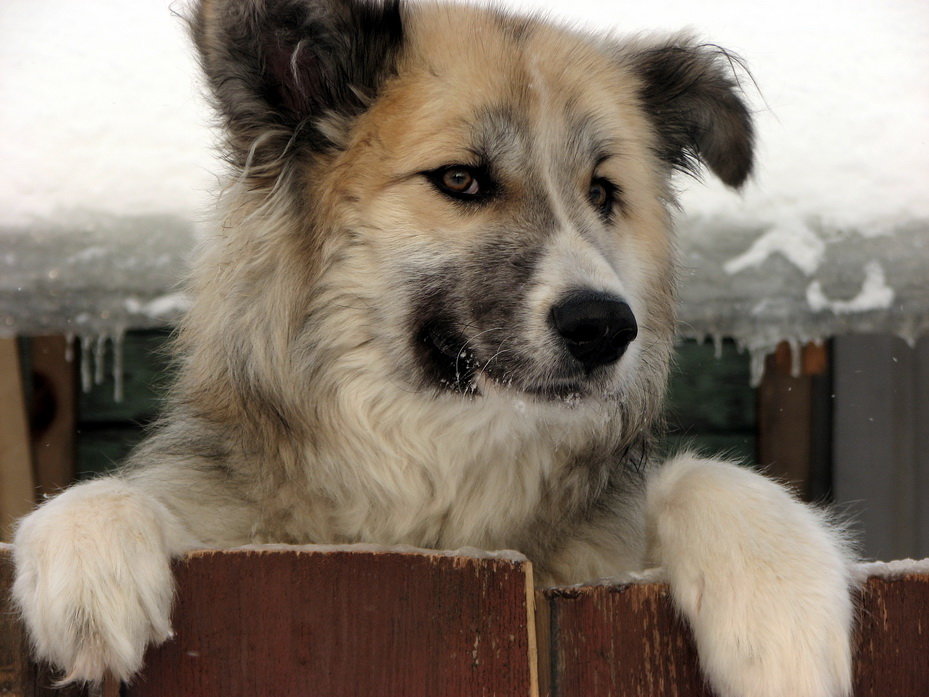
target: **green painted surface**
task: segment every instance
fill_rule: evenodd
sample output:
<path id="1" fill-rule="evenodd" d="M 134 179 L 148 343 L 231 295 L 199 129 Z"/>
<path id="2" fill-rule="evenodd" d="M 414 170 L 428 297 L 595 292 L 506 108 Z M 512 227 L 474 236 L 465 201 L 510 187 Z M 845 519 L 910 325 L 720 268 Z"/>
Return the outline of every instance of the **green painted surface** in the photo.
<path id="1" fill-rule="evenodd" d="M 755 458 L 755 391 L 749 387 L 749 360 L 747 355 L 739 353 L 732 342 L 723 343 L 721 358 L 716 359 L 714 347 L 689 341 L 679 345 L 667 401 L 668 433 L 661 446 L 662 451 L 672 453 L 685 447 L 694 448 L 706 454 L 724 454 L 749 461 Z M 79 397 L 78 471 L 83 477 L 107 471 L 124 459 L 130 450 L 143 436 L 142 429 L 157 416 L 164 390 L 170 380 L 170 362 L 166 348 L 170 334 L 166 331 L 139 331 L 126 334 L 124 345 L 124 401 L 115 402 L 113 379 L 108 369 L 104 382 Z"/>
<path id="2" fill-rule="evenodd" d="M 89 393 L 80 392 L 78 400 L 77 467 L 78 477 L 84 478 L 109 471 L 123 461 L 130 451 L 144 437 L 143 429 L 156 418 L 160 410 L 164 392 L 170 381 L 171 370 L 167 347 L 169 331 L 151 330 L 131 332 L 125 336 L 123 347 L 123 401 L 117 402 L 114 398 L 114 380 L 111 369 L 113 356 L 112 351 L 108 352 L 103 383 L 93 385 Z"/>
<path id="3" fill-rule="evenodd" d="M 690 447 L 708 455 L 722 454 L 748 461 L 754 461 L 756 452 L 756 391 L 750 387 L 750 365 L 747 353 L 740 353 L 732 341 L 723 342 L 718 359 L 715 346 L 688 341 L 678 345 L 666 403 L 668 432 L 663 442 L 663 451 L 672 453 L 685 447 Z"/>

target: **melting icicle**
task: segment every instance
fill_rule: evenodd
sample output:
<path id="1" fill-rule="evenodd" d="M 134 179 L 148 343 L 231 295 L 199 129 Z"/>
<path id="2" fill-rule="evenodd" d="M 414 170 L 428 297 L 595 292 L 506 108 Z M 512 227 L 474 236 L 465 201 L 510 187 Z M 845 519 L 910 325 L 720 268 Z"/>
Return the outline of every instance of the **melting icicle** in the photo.
<path id="1" fill-rule="evenodd" d="M 97 336 L 93 351 L 94 357 L 94 384 L 101 385 L 104 380 L 104 374 L 107 334 L 101 334 Z"/>
<path id="2" fill-rule="evenodd" d="M 75 337 L 74 333 L 70 332 L 66 334 L 65 359 L 67 363 L 72 363 L 74 359 Z"/>
<path id="3" fill-rule="evenodd" d="M 714 354 L 716 359 L 718 360 L 722 358 L 723 348 L 723 336 L 718 333 L 714 333 L 712 337 L 714 348 Z"/>
<path id="4" fill-rule="evenodd" d="M 791 377 L 798 378 L 802 375 L 802 368 L 803 356 L 802 347 L 799 341 L 795 339 L 789 339 L 788 344 L 790 349 L 791 359 Z"/>
<path id="5" fill-rule="evenodd" d="M 82 389 L 84 393 L 90 393 L 92 386 L 91 357 L 91 352 L 92 338 L 88 335 L 82 335 L 80 339 L 81 343 L 81 364 L 80 368 Z"/>
<path id="6" fill-rule="evenodd" d="M 122 403 L 124 396 L 124 374 L 123 351 L 125 331 L 119 328 L 112 339 L 113 349 L 113 359 L 112 372 L 114 383 L 114 401 L 118 403 Z"/>
<path id="7" fill-rule="evenodd" d="M 766 348 L 762 347 L 752 347 L 750 350 L 750 377 L 751 387 L 755 388 L 759 386 L 764 375 L 765 367 L 765 360 L 768 352 Z"/>

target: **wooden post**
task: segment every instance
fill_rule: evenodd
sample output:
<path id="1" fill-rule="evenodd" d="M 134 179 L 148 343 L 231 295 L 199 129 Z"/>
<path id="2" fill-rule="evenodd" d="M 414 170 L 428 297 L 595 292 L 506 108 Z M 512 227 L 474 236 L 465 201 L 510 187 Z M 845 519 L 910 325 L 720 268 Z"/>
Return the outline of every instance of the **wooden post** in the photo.
<path id="1" fill-rule="evenodd" d="M 30 420 L 34 478 L 39 495 L 51 495 L 70 484 L 75 476 L 76 382 L 76 368 L 74 362 L 67 359 L 67 340 L 62 336 L 45 336 L 30 338 L 31 369 L 33 384 Z"/>
<path id="2" fill-rule="evenodd" d="M 30 444 L 17 342 L 11 338 L 0 338 L 0 541 L 9 539 L 13 523 L 19 517 L 29 512 L 34 504 L 34 486 L 31 463 Z"/>
<path id="3" fill-rule="evenodd" d="M 787 482 L 805 499 L 821 500 L 829 494 L 831 483 L 830 479 L 831 397 L 828 348 L 824 345 L 810 344 L 797 348 L 799 355 L 794 354 L 789 344 L 782 342 L 774 353 L 766 358 L 764 377 L 758 391 L 758 462 L 773 475 Z"/>

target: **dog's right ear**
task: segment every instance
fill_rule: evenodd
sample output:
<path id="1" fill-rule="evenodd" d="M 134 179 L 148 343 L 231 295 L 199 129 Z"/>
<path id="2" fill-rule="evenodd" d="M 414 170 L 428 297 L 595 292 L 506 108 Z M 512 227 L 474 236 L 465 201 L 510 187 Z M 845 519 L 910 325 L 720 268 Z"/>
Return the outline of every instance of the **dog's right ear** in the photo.
<path id="1" fill-rule="evenodd" d="M 399 0 L 203 0 L 196 6 L 191 22 L 192 33 L 219 112 L 227 131 L 230 160 L 239 167 L 265 167 L 288 152 L 306 148 L 321 150 L 334 146 L 319 122 L 322 117 L 352 118 L 362 112 L 392 69 L 404 37 Z"/>

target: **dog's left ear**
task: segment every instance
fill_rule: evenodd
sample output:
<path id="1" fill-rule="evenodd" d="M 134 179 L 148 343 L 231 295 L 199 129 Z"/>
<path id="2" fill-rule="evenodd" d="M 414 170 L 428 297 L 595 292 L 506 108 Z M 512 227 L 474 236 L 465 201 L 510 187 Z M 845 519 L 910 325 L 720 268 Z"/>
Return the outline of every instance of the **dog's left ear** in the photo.
<path id="1" fill-rule="evenodd" d="M 742 66 L 731 54 L 716 46 L 702 45 L 682 39 L 635 51 L 631 57 L 633 70 L 640 76 L 641 84 L 639 96 L 659 135 L 658 154 L 671 168 L 694 173 L 702 162 L 730 187 L 740 187 L 752 173 L 754 137 L 751 116 L 735 81 L 734 65 Z"/>

